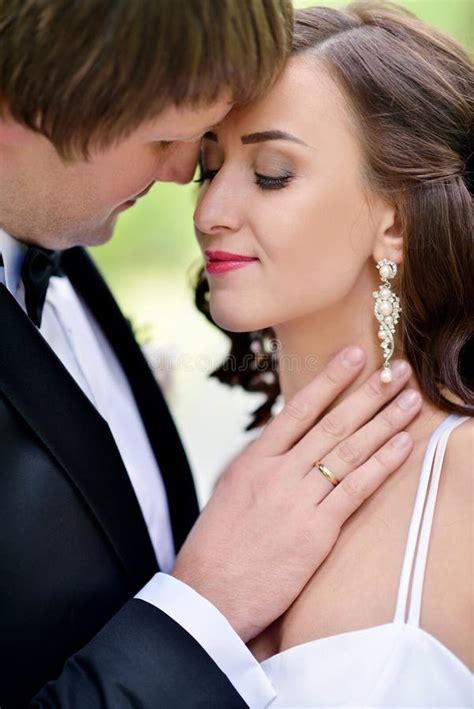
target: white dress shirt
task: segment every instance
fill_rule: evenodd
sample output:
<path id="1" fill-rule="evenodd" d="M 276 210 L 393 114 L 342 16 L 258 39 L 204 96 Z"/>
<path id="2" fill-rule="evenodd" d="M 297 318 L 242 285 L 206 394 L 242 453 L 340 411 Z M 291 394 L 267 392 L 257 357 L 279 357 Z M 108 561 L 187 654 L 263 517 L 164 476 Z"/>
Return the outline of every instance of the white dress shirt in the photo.
<path id="1" fill-rule="evenodd" d="M 210 602 L 188 586 L 167 574 L 173 569 L 175 554 L 165 488 L 131 389 L 117 358 L 90 311 L 75 292 L 67 277 L 51 277 L 44 306 L 40 332 L 71 375 L 108 424 L 129 476 L 146 524 L 161 572 L 155 575 L 136 597 L 157 607 L 168 615 L 192 635 L 212 658 L 252 709 L 264 709 L 275 696 L 273 688 L 259 664 L 225 618 Z M 26 312 L 21 270 L 26 250 L 25 246 L 0 229 L 0 253 L 5 267 L 0 267 L 0 280 Z"/>

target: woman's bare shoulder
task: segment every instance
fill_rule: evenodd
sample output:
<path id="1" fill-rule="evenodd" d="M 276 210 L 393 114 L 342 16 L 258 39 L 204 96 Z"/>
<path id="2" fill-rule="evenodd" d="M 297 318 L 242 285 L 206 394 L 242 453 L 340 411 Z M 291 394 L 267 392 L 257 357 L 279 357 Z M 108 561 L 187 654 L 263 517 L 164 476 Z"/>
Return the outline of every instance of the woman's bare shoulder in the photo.
<path id="1" fill-rule="evenodd" d="M 449 526 L 454 525 L 464 526 L 472 523 L 472 501 L 474 489 L 474 418 L 469 418 L 454 430 L 450 435 L 447 446 L 441 474 L 440 489 L 439 493 L 441 500 L 439 507 L 441 516 L 443 508 L 446 508 L 447 515 L 443 522 Z"/>
<path id="2" fill-rule="evenodd" d="M 451 433 L 446 451 L 445 468 L 449 470 L 451 465 L 459 466 L 465 474 L 473 471 L 474 434 L 474 417 L 470 417 L 459 426 Z"/>

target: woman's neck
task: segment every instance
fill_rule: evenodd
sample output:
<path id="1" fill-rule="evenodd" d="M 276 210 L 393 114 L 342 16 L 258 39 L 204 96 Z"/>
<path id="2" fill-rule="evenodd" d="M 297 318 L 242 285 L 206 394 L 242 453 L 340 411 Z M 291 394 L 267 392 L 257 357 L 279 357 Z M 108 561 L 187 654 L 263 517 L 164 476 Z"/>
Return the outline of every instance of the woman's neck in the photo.
<path id="1" fill-rule="evenodd" d="M 364 272 L 355 287 L 344 299 L 326 310 L 316 311 L 305 317 L 282 324 L 274 328 L 276 336 L 280 343 L 279 366 L 280 385 L 283 397 L 286 401 L 313 379 L 335 353 L 348 345 L 358 345 L 365 350 L 367 357 L 366 365 L 359 376 L 340 398 L 344 398 L 375 370 L 381 368 L 383 362 L 382 353 L 377 335 L 377 325 L 374 314 L 374 303 L 372 292 L 377 289 L 377 276 Z"/>
<path id="2" fill-rule="evenodd" d="M 283 324 L 273 328 L 281 347 L 279 357 L 280 362 L 279 375 L 281 392 L 286 402 L 314 378 L 324 367 L 331 357 L 346 346 L 357 345 L 365 350 L 367 358 L 364 368 L 357 378 L 328 408 L 325 413 L 333 408 L 344 399 L 375 371 L 381 369 L 383 362 L 382 350 L 377 335 L 378 328 L 374 313 L 374 302 L 372 294 L 378 287 L 378 280 L 367 275 L 364 282 L 361 276 L 355 289 L 342 301 L 333 307 L 323 311 L 317 311 L 306 317 Z M 425 444 L 430 434 L 447 413 L 424 398 L 421 411 L 407 427 L 415 443 Z M 412 375 L 405 387 L 415 389 L 422 393 L 416 377 Z M 395 356 L 403 359 L 403 353 L 396 352 Z"/>

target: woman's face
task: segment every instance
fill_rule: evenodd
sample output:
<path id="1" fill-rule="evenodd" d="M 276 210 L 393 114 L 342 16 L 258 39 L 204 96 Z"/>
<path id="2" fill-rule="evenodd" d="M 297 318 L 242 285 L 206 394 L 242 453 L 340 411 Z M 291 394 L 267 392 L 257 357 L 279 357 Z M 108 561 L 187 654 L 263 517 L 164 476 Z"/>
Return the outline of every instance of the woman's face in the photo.
<path id="1" fill-rule="evenodd" d="M 205 257 L 210 290 L 211 313 L 216 323 L 228 331 L 250 331 L 293 321 L 320 310 L 331 308 L 352 294 L 363 270 L 375 269 L 372 255 L 375 237 L 387 205 L 369 193 L 363 179 L 361 149 L 343 96 L 326 71 L 307 58 L 297 57 L 290 60 L 279 82 L 264 99 L 247 108 L 232 110 L 215 134 L 207 134 L 203 142 L 204 182 L 195 214 L 196 235 Z"/>

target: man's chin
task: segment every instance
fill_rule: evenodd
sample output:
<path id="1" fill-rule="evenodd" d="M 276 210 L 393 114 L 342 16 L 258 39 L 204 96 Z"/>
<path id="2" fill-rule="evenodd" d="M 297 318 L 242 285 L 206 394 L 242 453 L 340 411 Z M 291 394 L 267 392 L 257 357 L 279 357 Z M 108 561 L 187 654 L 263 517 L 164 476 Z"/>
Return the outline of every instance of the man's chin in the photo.
<path id="1" fill-rule="evenodd" d="M 99 228 L 85 232 L 79 236 L 77 245 L 91 247 L 104 245 L 112 239 L 116 225 L 117 215 L 113 215 Z"/>

